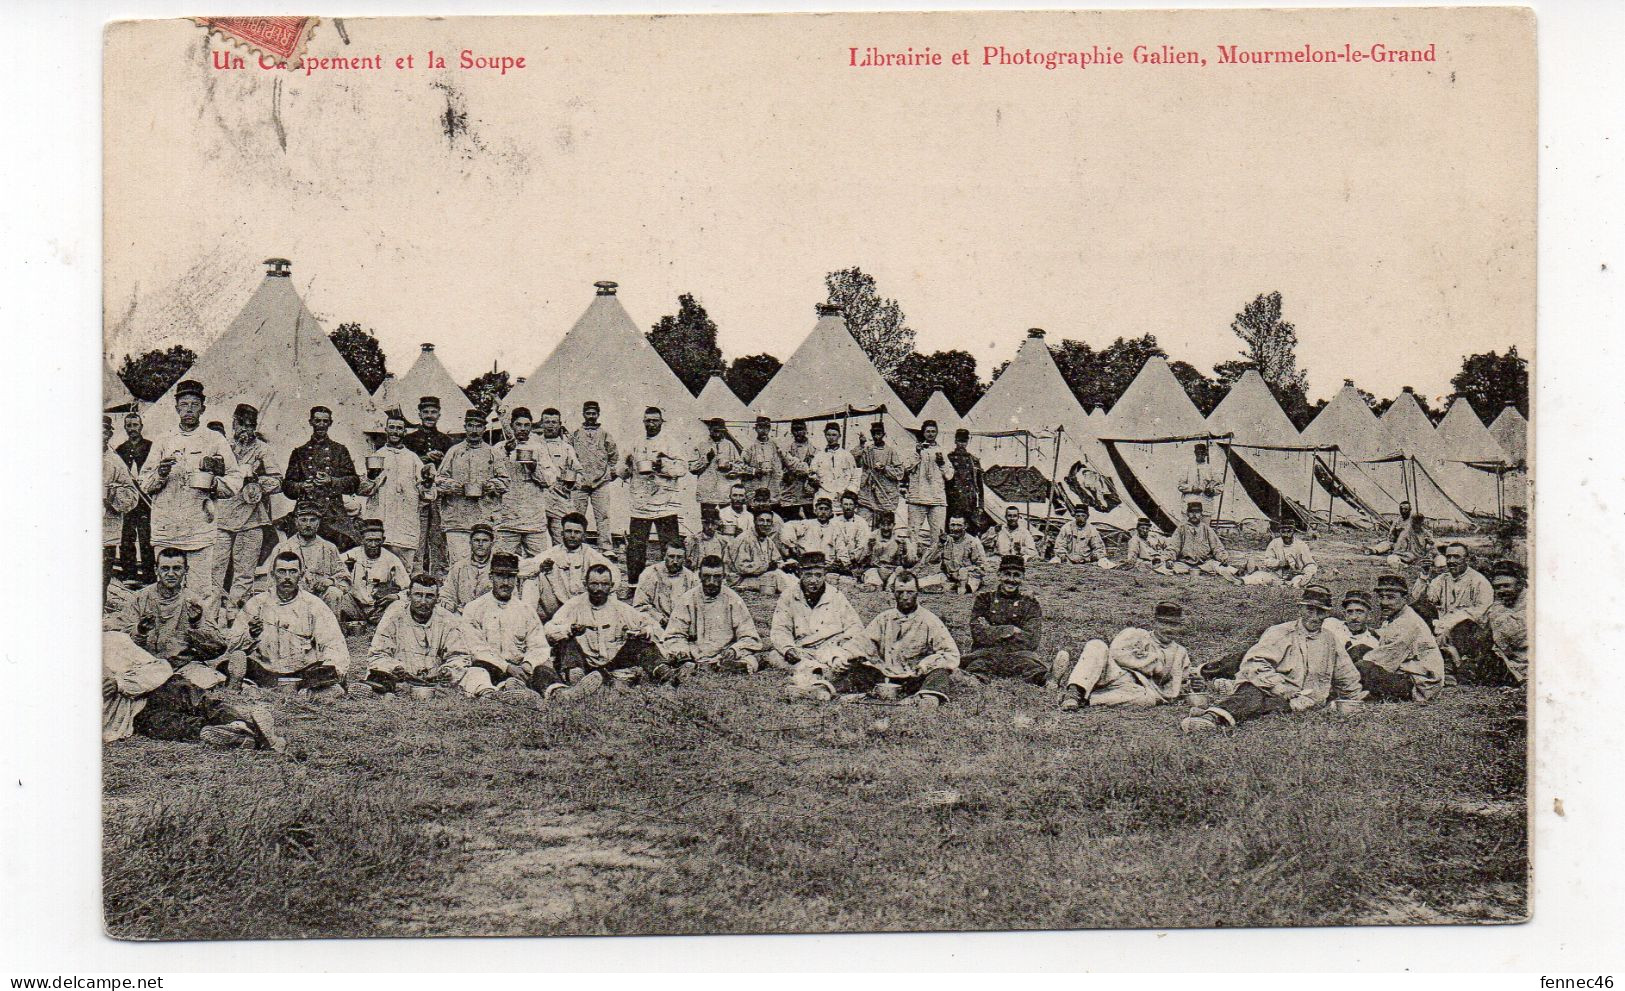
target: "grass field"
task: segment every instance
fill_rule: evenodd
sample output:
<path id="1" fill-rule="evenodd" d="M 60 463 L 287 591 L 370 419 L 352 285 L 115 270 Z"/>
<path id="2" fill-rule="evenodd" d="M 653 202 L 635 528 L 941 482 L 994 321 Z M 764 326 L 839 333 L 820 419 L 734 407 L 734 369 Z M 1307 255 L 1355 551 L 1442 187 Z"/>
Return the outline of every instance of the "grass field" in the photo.
<path id="1" fill-rule="evenodd" d="M 330 707 L 279 696 L 275 712 L 304 759 L 134 739 L 104 749 L 104 902 L 109 933 L 120 938 L 223 938 L 358 935 L 586 934 L 1276 925 L 1514 921 L 1527 915 L 1524 700 L 1494 690 L 1453 689 L 1435 706 L 1382 706 L 1348 717 L 1317 713 L 1258 721 L 1231 738 L 1182 739 L 1176 728 L 1184 710 L 1057 712 L 1052 696 L 1025 685 L 962 686 L 942 711 L 784 703 L 781 676 L 702 678 L 680 687 L 609 692 L 542 712 L 448 697 L 420 703 L 380 699 L 363 690 Z M 1214 581 L 1036 568 L 1028 576 L 1047 613 L 1046 649 L 1110 635 L 1164 597 L 1183 601 L 1193 624 L 1187 643 L 1198 662 L 1295 613 L 1290 589 L 1235 589 Z M 1370 585 L 1375 566 L 1317 547 L 1332 590 Z M 924 599 L 963 637 L 970 599 L 939 595 Z M 880 595 L 853 595 L 866 618 L 883 605 Z M 771 600 L 751 603 L 765 633 Z"/>

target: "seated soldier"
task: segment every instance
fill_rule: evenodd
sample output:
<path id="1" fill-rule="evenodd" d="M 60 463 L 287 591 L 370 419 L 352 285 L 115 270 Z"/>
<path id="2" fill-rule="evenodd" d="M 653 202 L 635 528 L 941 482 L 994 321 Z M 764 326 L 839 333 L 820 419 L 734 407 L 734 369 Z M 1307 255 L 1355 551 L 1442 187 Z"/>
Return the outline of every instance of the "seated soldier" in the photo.
<path id="1" fill-rule="evenodd" d="M 664 629 L 660 648 L 668 659 L 679 662 L 694 661 L 698 667 L 752 673 L 760 669 L 762 645 L 755 622 L 743 601 L 735 591 L 724 584 L 724 565 L 720 556 L 713 554 L 701 559 L 697 586 L 676 599 Z"/>
<path id="2" fill-rule="evenodd" d="M 1050 560 L 1076 565 L 1094 564 L 1103 570 L 1112 570 L 1118 565 L 1110 559 L 1104 541 L 1096 527 L 1089 520 L 1089 506 L 1081 502 L 1073 507 L 1073 516 L 1057 533 L 1051 549 Z"/>
<path id="3" fill-rule="evenodd" d="M 975 594 L 982 588 L 987 568 L 986 554 L 981 540 L 968 533 L 966 521 L 960 517 L 952 517 L 947 524 L 947 530 L 940 539 L 937 547 L 930 549 L 920 563 L 921 570 L 935 565 L 941 568 L 940 573 L 926 575 L 920 582 L 922 591 L 933 592 L 945 589 L 953 592 Z"/>
<path id="4" fill-rule="evenodd" d="M 893 581 L 894 608 L 881 612 L 853 642 L 853 657 L 836 657 L 819 685 L 843 696 L 843 701 L 856 701 L 872 693 L 888 699 L 902 698 L 906 704 L 933 708 L 948 700 L 949 674 L 959 665 L 959 648 L 938 616 L 919 606 L 919 588 L 915 575 L 904 569 Z"/>
<path id="5" fill-rule="evenodd" d="M 1250 561 L 1242 583 L 1249 585 L 1277 585 L 1285 583 L 1300 588 L 1308 584 L 1320 570 L 1308 546 L 1300 539 L 1296 528 L 1282 521 L 1271 521 L 1272 538 L 1265 550 Z"/>
<path id="6" fill-rule="evenodd" d="M 384 546 L 385 529 L 381 520 L 369 519 L 362 522 L 362 543 L 339 556 L 347 576 L 333 584 L 321 598 L 342 622 L 357 625 L 375 623 L 390 604 L 397 600 L 410 583 L 410 575 L 400 558 Z"/>
<path id="7" fill-rule="evenodd" d="M 748 500 L 746 484 L 736 481 L 729 488 L 729 502 L 718 510 L 719 533 L 728 543 L 751 530 L 754 520 L 754 513 Z M 770 510 L 772 502 L 771 494 L 767 493 L 763 500 Z"/>
<path id="8" fill-rule="evenodd" d="M 633 607 L 647 616 L 654 627 L 663 629 L 670 616 L 675 601 L 698 585 L 698 578 L 687 566 L 687 554 L 683 544 L 674 542 L 666 546 L 662 563 L 658 566 L 646 567 L 640 575 L 632 602 Z"/>
<path id="9" fill-rule="evenodd" d="M 1429 580 L 1416 611 L 1430 622 L 1446 661 L 1447 671 L 1482 668 L 1486 659 L 1492 655 L 1492 648 L 1484 617 L 1495 597 L 1490 582 L 1471 565 L 1467 547 L 1459 542 L 1451 542 L 1444 547 L 1445 571 Z"/>
<path id="10" fill-rule="evenodd" d="M 298 679 L 299 692 L 328 701 L 345 694 L 344 679 L 350 665 L 350 656 L 337 620 L 328 606 L 305 588 L 303 563 L 296 551 L 283 550 L 271 560 L 272 589 L 253 595 L 237 615 L 229 635 L 230 652 L 225 663 L 232 688 L 246 679 L 258 687 L 274 687 L 282 679 Z"/>
<path id="11" fill-rule="evenodd" d="M 267 562 L 274 561 L 281 553 L 292 552 L 298 555 L 303 566 L 302 587 L 319 598 L 325 595 L 347 573 L 336 545 L 320 535 L 323 517 L 321 507 L 310 501 L 300 501 L 293 512 L 295 533 L 279 542 L 274 548 Z M 262 589 L 270 587 L 268 582 Z"/>
<path id="12" fill-rule="evenodd" d="M 827 679 L 858 654 L 858 642 L 863 633 L 863 621 L 842 592 L 827 582 L 826 561 L 820 552 L 807 553 L 799 562 L 798 581 L 781 592 L 772 618 L 770 639 L 777 658 L 771 656 L 766 660 L 775 666 L 786 664 L 793 667 L 789 693 L 792 698 L 827 700 L 835 694 Z"/>
<path id="13" fill-rule="evenodd" d="M 663 631 L 644 614 L 613 595 L 614 575 L 606 565 L 594 564 L 587 569 L 585 592 L 565 602 L 543 628 L 551 646 L 556 670 L 572 684 L 582 683 L 594 671 L 613 677 L 618 684 L 631 684 L 644 679 L 657 684 L 677 684 L 694 666 L 688 662 L 675 669 L 666 663 L 657 643 Z"/>
<path id="14" fill-rule="evenodd" d="M 1124 555 L 1123 567 L 1141 567 L 1148 568 L 1163 574 L 1172 574 L 1168 567 L 1168 538 L 1160 532 L 1153 529 L 1150 520 L 1145 517 L 1139 517 L 1134 532 L 1130 534 Z"/>
<path id="15" fill-rule="evenodd" d="M 212 682 L 220 680 L 214 670 L 227 647 L 227 638 L 217 624 L 214 597 L 202 598 L 187 588 L 188 560 L 186 552 L 173 548 L 163 548 L 157 554 L 156 581 L 129 596 L 118 611 L 104 618 L 104 630 L 124 634 L 145 652 L 166 660 L 177 670 L 193 665 L 203 665 L 210 673 L 192 672 L 193 681 Z"/>
<path id="16" fill-rule="evenodd" d="M 1365 550 L 1368 555 L 1386 556 L 1388 566 L 1397 571 L 1406 565 L 1429 560 L 1437 554 L 1435 539 L 1423 515 L 1413 515 L 1410 502 L 1400 502 L 1399 507 L 1399 519 L 1391 527 L 1386 540 Z"/>
<path id="17" fill-rule="evenodd" d="M 1528 665 L 1527 642 L 1527 621 L 1524 568 L 1514 561 L 1502 560 L 1491 566 L 1490 577 L 1495 599 L 1485 613 L 1485 622 L 1490 634 L 1495 665 L 1485 664 L 1476 671 L 1469 672 L 1474 683 L 1508 686 L 1522 686 L 1526 682 Z"/>
<path id="18" fill-rule="evenodd" d="M 828 553 L 830 570 L 860 578 L 867 570 L 871 529 L 869 523 L 858 514 L 858 497 L 855 492 L 847 491 L 840 496 L 839 513 L 833 517 L 829 527 Z"/>
<path id="19" fill-rule="evenodd" d="M 1337 632 L 1353 660 L 1358 664 L 1368 650 L 1377 646 L 1379 641 L 1370 627 L 1372 604 L 1370 596 L 1362 590 L 1350 590 L 1342 598 L 1342 618 L 1329 617 L 1326 621 L 1327 628 Z"/>
<path id="20" fill-rule="evenodd" d="M 1228 564 L 1228 553 L 1209 523 L 1205 519 L 1201 501 L 1190 501 L 1187 506 L 1187 519 L 1176 530 L 1169 547 L 1170 569 L 1174 574 L 1190 574 L 1197 571 L 1218 575 L 1234 583 L 1240 584 L 1236 568 Z"/>
<path id="21" fill-rule="evenodd" d="M 710 555 L 725 557 L 731 539 L 721 533 L 718 507 L 706 505 L 701 507 L 700 520 L 701 529 L 700 533 L 689 536 L 685 543 L 687 559 L 691 566 L 697 566 L 697 562 Z"/>
<path id="22" fill-rule="evenodd" d="M 1116 706 L 1149 707 L 1178 700 L 1191 674 L 1189 653 L 1176 639 L 1185 631 L 1182 606 L 1171 602 L 1161 602 L 1156 605 L 1149 629 L 1130 627 L 1121 630 L 1109 645 L 1098 639 L 1088 641 L 1074 666 L 1065 650 L 1057 652 L 1050 672 L 1054 681 L 1066 680 L 1060 699 L 1060 709 L 1070 712 L 1086 706 Z"/>
<path id="23" fill-rule="evenodd" d="M 1331 593 L 1322 585 L 1311 585 L 1302 590 L 1300 619 L 1270 627 L 1247 653 L 1241 665 L 1233 693 L 1181 721 L 1181 730 L 1186 733 L 1202 733 L 1234 728 L 1238 723 L 1274 713 L 1299 712 L 1325 705 L 1334 694 L 1337 699 L 1363 699 L 1361 676 L 1335 631 L 1326 629 L 1325 622 L 1331 608 Z"/>
<path id="24" fill-rule="evenodd" d="M 490 566 L 495 540 L 494 529 L 490 523 L 480 522 L 472 525 L 468 534 L 469 555 L 452 564 L 439 588 L 439 607 L 450 613 L 459 615 L 467 604 L 490 591 Z"/>
<path id="25" fill-rule="evenodd" d="M 739 590 L 778 594 L 787 580 L 784 570 L 785 550 L 776 532 L 779 521 L 776 513 L 769 509 L 756 512 L 752 531 L 735 540 L 730 548 L 726 563 L 731 582 Z"/>
<path id="26" fill-rule="evenodd" d="M 972 649 L 963 655 L 962 668 L 984 680 L 993 677 L 1016 678 L 1036 685 L 1043 684 L 1049 673 L 1049 665 L 1039 657 L 1042 631 L 1042 610 L 1037 600 L 1023 591 L 1026 561 L 1018 555 L 1006 555 L 1000 560 L 997 584 L 993 590 L 981 592 L 976 596 L 971 615 Z"/>
<path id="27" fill-rule="evenodd" d="M 1006 506 L 1004 524 L 996 528 L 993 534 L 994 552 L 1002 558 L 1012 555 L 1020 555 L 1027 563 L 1040 559 L 1037 539 L 1022 514 L 1020 507 L 1014 505 Z"/>
<path id="28" fill-rule="evenodd" d="M 1377 603 L 1383 620 L 1376 631 L 1378 643 L 1355 662 L 1365 688 L 1373 700 L 1428 702 L 1444 685 L 1444 659 L 1425 621 L 1409 606 L 1407 585 L 1402 575 L 1386 574 L 1377 578 Z"/>
<path id="29" fill-rule="evenodd" d="M 542 619 L 549 619 L 564 602 L 585 592 L 585 577 L 590 566 L 599 565 L 609 568 L 612 579 L 612 588 L 620 583 L 620 574 L 615 565 L 596 548 L 586 544 L 587 521 L 583 514 L 571 511 L 562 517 L 560 523 L 561 542 L 550 547 L 537 556 L 521 560 L 519 574 L 522 579 L 535 578 L 522 597 L 533 601 Z"/>
<path id="30" fill-rule="evenodd" d="M 788 522 L 781 532 L 781 539 L 787 555 L 799 559 L 808 553 L 817 552 L 825 556 L 827 571 L 832 564 L 834 535 L 832 500 L 826 496 L 818 496 L 813 503 L 814 510 L 812 518 Z"/>
<path id="31" fill-rule="evenodd" d="M 468 631 L 461 617 L 440 605 L 442 594 L 439 580 L 431 574 L 421 573 L 413 577 L 407 596 L 386 609 L 371 640 L 367 684 L 380 694 L 398 696 L 410 693 L 423 698 L 436 685 L 456 685 L 469 695 L 491 688 L 488 676 L 472 676 Z"/>
<path id="32" fill-rule="evenodd" d="M 575 686 L 567 686 L 556 673 L 542 622 L 533 604 L 517 594 L 519 560 L 516 554 L 501 552 L 492 554 L 491 569 L 492 590 L 468 605 L 463 614 L 473 661 L 465 678 L 469 692 L 479 698 L 493 693 L 502 700 L 540 703 L 545 699 L 571 699 L 602 687 L 602 676 L 595 672 Z"/>
<path id="33" fill-rule="evenodd" d="M 877 529 L 871 536 L 865 556 L 868 565 L 863 574 L 863 585 L 870 590 L 888 589 L 898 570 L 914 567 L 915 562 L 914 549 L 908 535 L 896 530 L 894 512 L 880 512 L 875 515 Z"/>
<path id="34" fill-rule="evenodd" d="M 235 705 L 225 700 L 217 689 L 200 688 L 166 659 L 154 656 L 123 632 L 104 632 L 102 659 L 102 742 L 112 743 L 138 734 L 154 739 L 173 741 L 197 740 L 223 748 L 267 748 L 284 752 L 287 742 L 277 733 L 271 712 L 263 704 Z"/>

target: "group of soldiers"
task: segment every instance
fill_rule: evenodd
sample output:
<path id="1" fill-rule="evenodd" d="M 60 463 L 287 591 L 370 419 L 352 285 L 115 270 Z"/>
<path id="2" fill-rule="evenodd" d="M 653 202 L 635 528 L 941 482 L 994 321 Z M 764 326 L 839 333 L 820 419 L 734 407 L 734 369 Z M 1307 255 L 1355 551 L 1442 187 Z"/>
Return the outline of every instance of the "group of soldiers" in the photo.
<path id="1" fill-rule="evenodd" d="M 412 431 L 398 409 L 387 412 L 384 440 L 358 473 L 348 450 L 328 437 L 330 410 L 310 410 L 311 438 L 279 466 L 257 431 L 257 410 L 238 405 L 230 438 L 201 425 L 206 399 L 200 382 L 177 387 L 178 429 L 154 441 L 138 473 L 107 451 L 104 545 L 117 546 L 133 501 L 150 504 L 155 581 L 127 596 L 106 622 L 104 739 L 142 734 L 244 747 L 284 745 L 256 692 L 281 687 L 319 700 L 339 697 L 359 683 L 386 697 L 423 697 L 441 690 L 541 707 L 615 685 L 677 685 L 696 672 L 786 671 L 788 695 L 805 700 L 870 699 L 931 708 L 947 701 L 953 680 L 1008 678 L 1049 686 L 1063 710 L 1193 701 L 1187 732 L 1227 727 L 1256 716 L 1363 698 L 1428 701 L 1453 674 L 1467 680 L 1521 685 L 1526 673 L 1522 569 L 1501 561 L 1488 580 L 1470 567 L 1464 545 L 1444 546 L 1444 570 L 1413 585 L 1395 573 L 1380 577 L 1374 598 L 1351 591 L 1337 616 L 1312 556 L 1292 530 L 1281 527 L 1263 553 L 1234 564 L 1196 500 L 1175 533 L 1164 537 L 1143 519 L 1115 559 L 1083 507 L 1049 540 L 1034 532 L 1016 506 L 982 534 L 980 467 L 960 431 L 952 452 L 937 448 L 935 424 L 926 423 L 911 452 L 889 447 L 880 422 L 850 451 L 831 422 L 823 450 L 810 450 L 803 421 L 782 449 L 764 417 L 747 448 L 714 419 L 698 452 L 667 438 L 659 409 L 644 412 L 644 437 L 623 454 L 588 402 L 579 429 L 566 433 L 559 411 L 505 410 L 499 437 L 488 440 L 484 415 L 471 412 L 462 441 L 437 433 L 432 398 Z M 1250 650 L 1197 667 L 1181 644 L 1183 608 L 1162 602 L 1144 624 L 1070 652 L 1042 653 L 1043 608 L 1023 587 L 1029 563 L 1041 559 L 1112 570 L 1141 567 L 1167 574 L 1211 573 L 1242 584 L 1288 583 L 1302 589 L 1302 616 L 1264 631 Z M 624 480 L 632 514 L 624 552 L 588 543 L 588 510 L 607 531 L 606 485 Z M 966 651 L 921 598 L 922 591 L 974 594 Z M 291 532 L 263 551 L 274 492 L 296 499 Z M 865 623 L 842 587 L 890 591 L 892 606 Z M 695 474 L 701 531 L 683 538 L 683 475 Z M 776 596 L 769 635 L 763 639 L 740 591 Z M 365 672 L 352 679 L 347 637 L 372 631 Z M 445 571 L 433 566 L 435 531 L 445 539 Z M 954 496 L 953 480 L 970 477 L 978 491 Z M 898 531 L 893 508 L 902 503 L 911 528 Z M 647 564 L 651 532 L 658 537 L 658 561 Z"/>

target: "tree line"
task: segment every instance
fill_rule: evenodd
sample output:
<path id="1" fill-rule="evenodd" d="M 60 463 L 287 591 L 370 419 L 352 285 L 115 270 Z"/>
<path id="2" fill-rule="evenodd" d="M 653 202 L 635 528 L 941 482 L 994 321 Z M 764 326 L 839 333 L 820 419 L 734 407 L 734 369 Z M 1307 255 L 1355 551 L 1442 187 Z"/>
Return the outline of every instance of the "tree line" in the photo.
<path id="1" fill-rule="evenodd" d="M 1063 379 L 1084 409 L 1114 406 L 1149 357 L 1168 358 L 1171 370 L 1202 415 L 1210 414 L 1239 377 L 1256 368 L 1296 428 L 1303 429 L 1327 401 L 1308 401 L 1308 370 L 1297 366 L 1297 329 L 1285 316 L 1282 294 L 1260 293 L 1237 313 L 1230 328 L 1240 344 L 1236 357 L 1214 365 L 1210 374 L 1167 353 L 1154 334 L 1118 338 L 1102 348 L 1065 338 L 1049 346 Z M 923 353 L 915 349 L 915 335 L 898 300 L 882 296 L 874 277 L 855 266 L 825 275 L 827 301 L 841 306 L 853 337 L 904 402 L 916 413 L 937 389 L 964 416 L 1009 364 L 996 367 L 987 383 L 978 376 L 974 355 L 959 349 Z M 725 359 L 718 343 L 718 327 L 694 293 L 678 296 L 676 312 L 660 317 L 645 337 L 694 395 L 718 372 L 741 401 L 749 405 L 783 365 L 779 358 L 766 352 Z M 1465 356 L 1445 401 L 1464 397 L 1488 424 L 1509 404 L 1528 417 L 1528 362 L 1515 347 Z M 137 399 L 150 403 L 164 394 L 195 361 L 196 354 L 182 345 L 126 357 L 117 373 Z M 329 336 L 369 392 L 375 391 L 387 373 L 387 358 L 375 335 L 356 321 L 340 324 Z M 487 412 L 514 384 L 508 372 L 494 367 L 463 387 L 473 405 Z M 1356 386 L 1358 393 L 1379 416 L 1398 398 L 1381 399 Z M 1417 391 L 1416 400 L 1436 423 L 1443 413 Z"/>

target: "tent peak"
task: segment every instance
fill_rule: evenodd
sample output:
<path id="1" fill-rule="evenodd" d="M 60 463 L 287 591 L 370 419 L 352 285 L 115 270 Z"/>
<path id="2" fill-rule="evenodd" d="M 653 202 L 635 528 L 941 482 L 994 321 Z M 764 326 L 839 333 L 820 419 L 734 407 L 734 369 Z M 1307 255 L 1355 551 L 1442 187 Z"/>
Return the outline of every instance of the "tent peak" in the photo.
<path id="1" fill-rule="evenodd" d="M 602 280 L 594 283 L 597 296 L 616 296 L 618 288 L 618 283 L 614 281 Z"/>
<path id="2" fill-rule="evenodd" d="M 429 342 L 425 342 L 420 345 L 422 352 L 433 352 L 435 349 L 435 345 Z"/>
<path id="3" fill-rule="evenodd" d="M 262 263 L 268 266 L 266 278 L 287 278 L 291 276 L 291 261 L 285 258 L 273 257 L 265 259 Z"/>
<path id="4" fill-rule="evenodd" d="M 815 304 L 815 311 L 820 316 L 839 316 L 843 314 L 843 308 L 838 304 L 824 302 Z"/>
<path id="5" fill-rule="evenodd" d="M 1027 333 L 1028 338 L 1035 339 L 1042 339 L 1047 335 L 1044 329 L 1034 327 L 1036 328 L 1030 328 Z"/>

